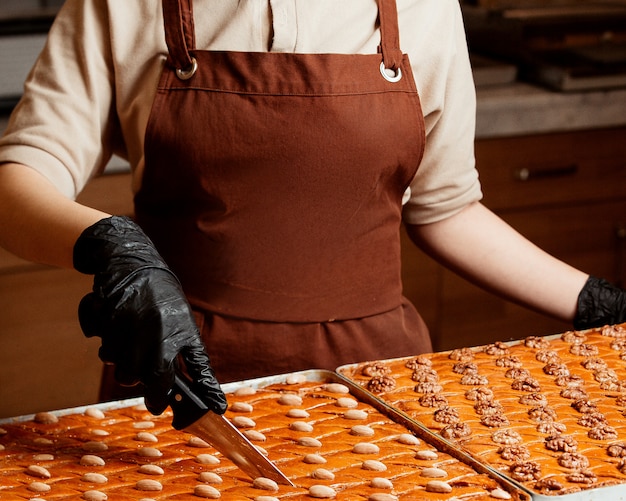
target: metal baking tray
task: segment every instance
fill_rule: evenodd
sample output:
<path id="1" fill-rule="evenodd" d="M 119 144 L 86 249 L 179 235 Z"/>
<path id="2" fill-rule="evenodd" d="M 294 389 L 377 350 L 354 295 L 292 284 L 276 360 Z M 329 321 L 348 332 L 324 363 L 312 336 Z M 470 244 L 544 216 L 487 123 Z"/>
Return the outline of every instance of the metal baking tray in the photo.
<path id="1" fill-rule="evenodd" d="M 144 405 L 144 401 L 143 397 L 138 397 L 127 399 L 86 405 L 62 409 L 49 411 L 52 414 L 58 417 L 77 414 L 83 414 L 89 409 L 97 409 L 102 411 L 118 409 L 140 405 Z M 0 425 L 31 421 L 35 418 L 36 414 L 28 414 L 12 417 L 0 418 Z"/>
<path id="2" fill-rule="evenodd" d="M 354 389 L 354 395 L 378 409 L 389 416 L 394 416 L 408 428 L 424 437 L 424 441 L 431 435 L 431 444 L 440 449 L 459 459 L 467 457 L 470 464 L 477 469 L 481 468 L 505 482 L 526 493 L 534 501 L 597 501 L 602 498 L 612 501 L 626 501 L 626 483 L 590 488 L 576 492 L 559 495 L 548 495 L 536 492 L 498 470 L 493 468 L 459 446 L 436 433 L 419 421 L 393 406 L 369 391 L 342 373 L 350 372 L 366 363 L 374 362 L 389 363 L 405 362 L 416 357 L 413 356 L 391 359 L 375 360 L 343 365 L 335 369 L 345 384 Z M 523 345 L 524 339 L 504 342 L 510 346 Z M 548 340 L 560 339 L 562 334 L 540 336 Z M 480 351 L 487 345 L 470 347 L 472 351 Z M 596 331 L 598 329 L 588 329 L 579 333 L 586 333 Z M 448 350 L 437 354 L 444 354 L 453 351 Z"/>

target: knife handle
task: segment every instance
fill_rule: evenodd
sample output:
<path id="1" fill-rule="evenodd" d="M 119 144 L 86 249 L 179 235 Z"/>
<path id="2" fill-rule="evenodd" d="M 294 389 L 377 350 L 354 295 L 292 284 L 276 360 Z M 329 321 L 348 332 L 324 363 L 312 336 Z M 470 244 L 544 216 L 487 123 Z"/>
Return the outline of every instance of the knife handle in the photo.
<path id="1" fill-rule="evenodd" d="M 173 427 L 178 430 L 182 430 L 196 421 L 206 414 L 209 410 L 208 406 L 194 394 L 190 387 L 190 382 L 186 381 L 184 377 L 177 374 L 175 377 L 174 384 L 168 396 L 170 405 L 174 414 L 172 422 Z"/>

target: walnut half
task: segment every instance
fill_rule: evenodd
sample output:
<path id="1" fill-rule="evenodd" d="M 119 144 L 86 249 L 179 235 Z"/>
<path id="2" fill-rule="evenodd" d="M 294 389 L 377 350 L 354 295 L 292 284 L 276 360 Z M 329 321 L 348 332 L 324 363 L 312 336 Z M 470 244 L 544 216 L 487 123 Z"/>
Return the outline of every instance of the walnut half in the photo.
<path id="1" fill-rule="evenodd" d="M 381 393 L 394 390 L 396 386 L 396 382 L 394 378 L 386 375 L 382 375 L 380 376 L 376 376 L 371 378 L 367 385 L 367 389 L 373 393 Z"/>
<path id="2" fill-rule="evenodd" d="M 553 435 L 545 438 L 545 444 L 546 448 L 553 451 L 568 452 L 577 452 L 578 443 L 573 436 L 565 435 Z"/>
<path id="3" fill-rule="evenodd" d="M 517 463 L 511 466 L 510 469 L 511 477 L 516 480 L 526 482 L 539 479 L 541 472 L 539 464 L 535 462 L 531 461 L 524 461 L 526 462 Z"/>
<path id="4" fill-rule="evenodd" d="M 471 435 L 471 429 L 467 423 L 457 423 L 448 425 L 442 429 L 440 433 L 444 438 L 456 440 Z"/>
<path id="5" fill-rule="evenodd" d="M 391 368 L 380 362 L 374 362 L 364 366 L 362 369 L 362 374 L 369 377 L 374 377 L 383 376 L 387 375 L 391 373 Z"/>

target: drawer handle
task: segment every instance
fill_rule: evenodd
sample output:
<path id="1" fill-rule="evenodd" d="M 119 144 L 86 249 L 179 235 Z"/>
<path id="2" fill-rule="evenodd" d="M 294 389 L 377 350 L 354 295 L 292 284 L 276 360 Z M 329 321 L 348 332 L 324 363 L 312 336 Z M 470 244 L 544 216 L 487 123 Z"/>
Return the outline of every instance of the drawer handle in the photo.
<path id="1" fill-rule="evenodd" d="M 521 168 L 516 170 L 514 175 L 516 180 L 524 182 L 536 179 L 557 178 L 571 176 L 575 175 L 578 171 L 578 165 L 574 164 L 564 166 L 547 168 Z"/>

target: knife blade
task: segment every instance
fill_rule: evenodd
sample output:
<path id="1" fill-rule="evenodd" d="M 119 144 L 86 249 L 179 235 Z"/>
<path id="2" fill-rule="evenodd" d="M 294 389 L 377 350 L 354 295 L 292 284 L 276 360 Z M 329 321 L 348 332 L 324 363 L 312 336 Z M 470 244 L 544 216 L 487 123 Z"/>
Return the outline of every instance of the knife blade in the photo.
<path id="1" fill-rule="evenodd" d="M 280 484 L 294 486 L 292 482 L 266 457 L 224 416 L 212 412 L 192 390 L 189 383 L 180 375 L 176 375 L 174 385 L 169 395 L 169 402 L 174 414 L 172 424 L 174 428 L 186 431 L 204 440 L 229 459 L 245 473 L 253 479 L 260 477 L 269 478 Z"/>

